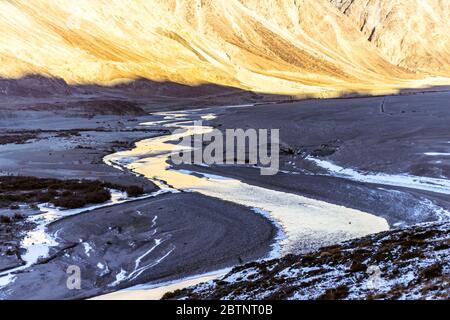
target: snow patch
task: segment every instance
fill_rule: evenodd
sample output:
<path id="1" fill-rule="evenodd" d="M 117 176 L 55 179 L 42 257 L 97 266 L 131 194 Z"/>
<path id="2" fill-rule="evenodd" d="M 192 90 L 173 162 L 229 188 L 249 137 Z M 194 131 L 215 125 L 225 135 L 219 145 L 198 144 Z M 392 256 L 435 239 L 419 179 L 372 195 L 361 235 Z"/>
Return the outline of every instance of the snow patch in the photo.
<path id="1" fill-rule="evenodd" d="M 445 194 L 450 194 L 450 180 L 446 179 L 435 178 L 416 176 L 405 174 L 400 174 L 396 175 L 392 174 L 376 173 L 360 172 L 350 168 L 344 168 L 331 162 L 314 158 L 309 156 L 306 159 L 314 163 L 318 166 L 326 170 L 333 176 L 347 179 L 360 182 L 394 186 L 427 191 Z"/>

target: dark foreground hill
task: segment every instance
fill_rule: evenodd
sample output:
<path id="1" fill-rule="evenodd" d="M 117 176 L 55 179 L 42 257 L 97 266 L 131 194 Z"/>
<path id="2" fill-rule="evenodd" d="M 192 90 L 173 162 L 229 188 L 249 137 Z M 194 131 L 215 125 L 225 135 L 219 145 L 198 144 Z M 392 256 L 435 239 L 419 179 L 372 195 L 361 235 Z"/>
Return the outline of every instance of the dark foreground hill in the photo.
<path id="1" fill-rule="evenodd" d="M 235 268 L 221 279 L 165 295 L 166 299 L 327 299 L 448 299 L 450 290 L 450 270 L 449 266 L 450 254 L 450 222 L 420 225 L 386 232 L 347 242 L 331 247 L 326 247 L 306 255 L 289 255 L 280 259 L 252 263 Z"/>

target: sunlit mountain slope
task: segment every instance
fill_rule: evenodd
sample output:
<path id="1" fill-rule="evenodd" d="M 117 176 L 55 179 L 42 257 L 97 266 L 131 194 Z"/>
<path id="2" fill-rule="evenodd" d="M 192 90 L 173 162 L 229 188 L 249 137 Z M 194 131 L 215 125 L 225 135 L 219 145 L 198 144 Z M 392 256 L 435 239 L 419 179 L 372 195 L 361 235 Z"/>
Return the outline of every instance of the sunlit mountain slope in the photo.
<path id="1" fill-rule="evenodd" d="M 446 0 L 331 0 L 332 3 L 348 16 L 373 44 L 377 46 L 392 63 L 412 70 L 426 72 L 432 74 L 450 77 L 450 1 Z"/>
<path id="2" fill-rule="evenodd" d="M 416 85 L 423 76 L 390 63 L 356 26 L 328 0 L 112 0 L 0 0 L 0 77 L 15 78 L 32 73 L 61 78 L 70 83 L 87 83 L 110 84 L 141 77 L 156 80 L 164 80 L 187 84 L 211 83 L 262 92 L 286 94 L 309 94 L 318 96 L 337 95 L 347 92 L 377 92 Z"/>

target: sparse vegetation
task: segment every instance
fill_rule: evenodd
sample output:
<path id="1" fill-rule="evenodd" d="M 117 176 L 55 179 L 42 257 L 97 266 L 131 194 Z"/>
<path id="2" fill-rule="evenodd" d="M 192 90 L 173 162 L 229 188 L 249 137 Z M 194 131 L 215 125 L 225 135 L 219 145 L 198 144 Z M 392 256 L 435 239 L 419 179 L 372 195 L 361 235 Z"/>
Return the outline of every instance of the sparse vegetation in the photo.
<path id="1" fill-rule="evenodd" d="M 24 219 L 25 218 L 22 214 L 16 213 L 15 213 L 13 217 L 14 217 L 14 220 L 19 221 Z"/>
<path id="2" fill-rule="evenodd" d="M 9 216 L 5 216 L 3 215 L 1 216 L 0 217 L 0 223 L 2 223 L 7 224 L 12 222 L 12 220 Z"/>
<path id="3" fill-rule="evenodd" d="M 125 188 L 126 193 L 131 197 L 137 197 L 143 194 L 144 194 L 144 189 L 142 187 L 138 186 L 129 186 Z"/>
<path id="4" fill-rule="evenodd" d="M 126 192 L 129 196 L 134 197 L 144 194 L 144 189 L 139 186 L 128 186 L 116 185 L 99 181 L 83 180 L 63 180 L 16 176 L 5 176 L 0 178 L 0 207 L 18 208 L 18 203 L 25 203 L 32 204 L 49 202 L 59 207 L 70 209 L 79 208 L 91 204 L 97 204 L 105 202 L 111 199 L 111 195 L 109 189 L 114 189 Z"/>
<path id="5" fill-rule="evenodd" d="M 435 278 L 441 276 L 443 269 L 442 265 L 440 263 L 436 263 L 432 265 L 421 270 L 420 272 L 420 276 L 426 279 L 430 279 Z"/>
<path id="6" fill-rule="evenodd" d="M 0 215 L 0 223 L 9 224 L 17 221 L 21 221 L 25 218 L 22 214 L 16 213 L 12 216 L 6 215 Z"/>
<path id="7" fill-rule="evenodd" d="M 34 133 L 28 133 L 24 134 L 2 134 L 0 137 L 0 145 L 7 144 L 24 144 L 28 142 L 30 140 L 35 139 L 39 136 L 38 135 Z"/>
<path id="8" fill-rule="evenodd" d="M 327 289 L 324 294 L 323 294 L 317 299 L 322 300 L 338 300 L 343 299 L 347 297 L 349 293 L 349 289 L 346 285 L 342 285 L 335 288 Z"/>
<path id="9" fill-rule="evenodd" d="M 339 245 L 324 248 L 302 255 L 289 255 L 279 259 L 249 263 L 245 265 L 236 267 L 227 275 L 219 279 L 192 287 L 165 294 L 164 299 L 299 299 L 317 299 L 322 300 L 359 299 L 447 299 L 450 288 L 450 281 L 448 265 L 450 255 L 443 249 L 448 251 L 450 222 L 414 226 L 402 229 L 388 231 L 345 242 Z"/>

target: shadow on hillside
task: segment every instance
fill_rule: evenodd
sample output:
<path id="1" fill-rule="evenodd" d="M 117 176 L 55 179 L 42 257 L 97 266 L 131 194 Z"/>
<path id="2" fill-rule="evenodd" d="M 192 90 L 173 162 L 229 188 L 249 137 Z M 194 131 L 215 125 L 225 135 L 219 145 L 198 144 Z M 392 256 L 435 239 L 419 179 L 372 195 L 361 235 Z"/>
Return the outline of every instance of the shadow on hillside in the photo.
<path id="1" fill-rule="evenodd" d="M 65 101 L 73 103 L 73 101 L 131 101 L 140 104 L 146 111 L 150 111 L 156 107 L 160 109 L 177 109 L 223 105 L 229 105 L 261 102 L 284 101 L 294 100 L 294 97 L 279 95 L 257 93 L 236 88 L 211 84 L 204 84 L 192 86 L 165 81 L 161 82 L 144 79 L 137 79 L 133 81 L 112 86 L 105 86 L 92 84 L 74 85 L 67 84 L 63 79 L 47 77 L 39 75 L 29 75 L 18 79 L 0 78 L 0 99 L 7 98 L 9 103 L 26 99 L 28 104 L 32 100 L 36 101 L 34 111 L 37 103 L 52 102 L 56 100 L 60 102 Z"/>
<path id="2" fill-rule="evenodd" d="M 298 97 L 282 95 L 259 93 L 236 88 L 211 84 L 204 84 L 193 86 L 165 81 L 160 82 L 141 78 L 125 83 L 109 86 L 105 86 L 93 84 L 73 85 L 67 84 L 62 78 L 55 78 L 38 75 L 28 75 L 18 79 L 0 78 L 0 108 L 21 104 L 32 107 L 34 111 L 48 110 L 49 106 L 58 102 L 57 107 L 70 109 L 76 104 L 83 103 L 94 112 L 102 112 L 101 108 L 111 108 L 111 104 L 117 104 L 119 108 L 134 108 L 138 106 L 147 113 L 156 110 L 172 110 L 227 105 L 278 103 L 286 103 L 315 98 L 310 96 Z M 427 88 L 415 89 L 404 89 L 399 91 L 397 95 L 414 94 L 430 92 L 450 91 L 450 86 L 436 86 Z M 356 92 L 351 92 L 334 99 L 351 99 L 371 96 Z"/>

